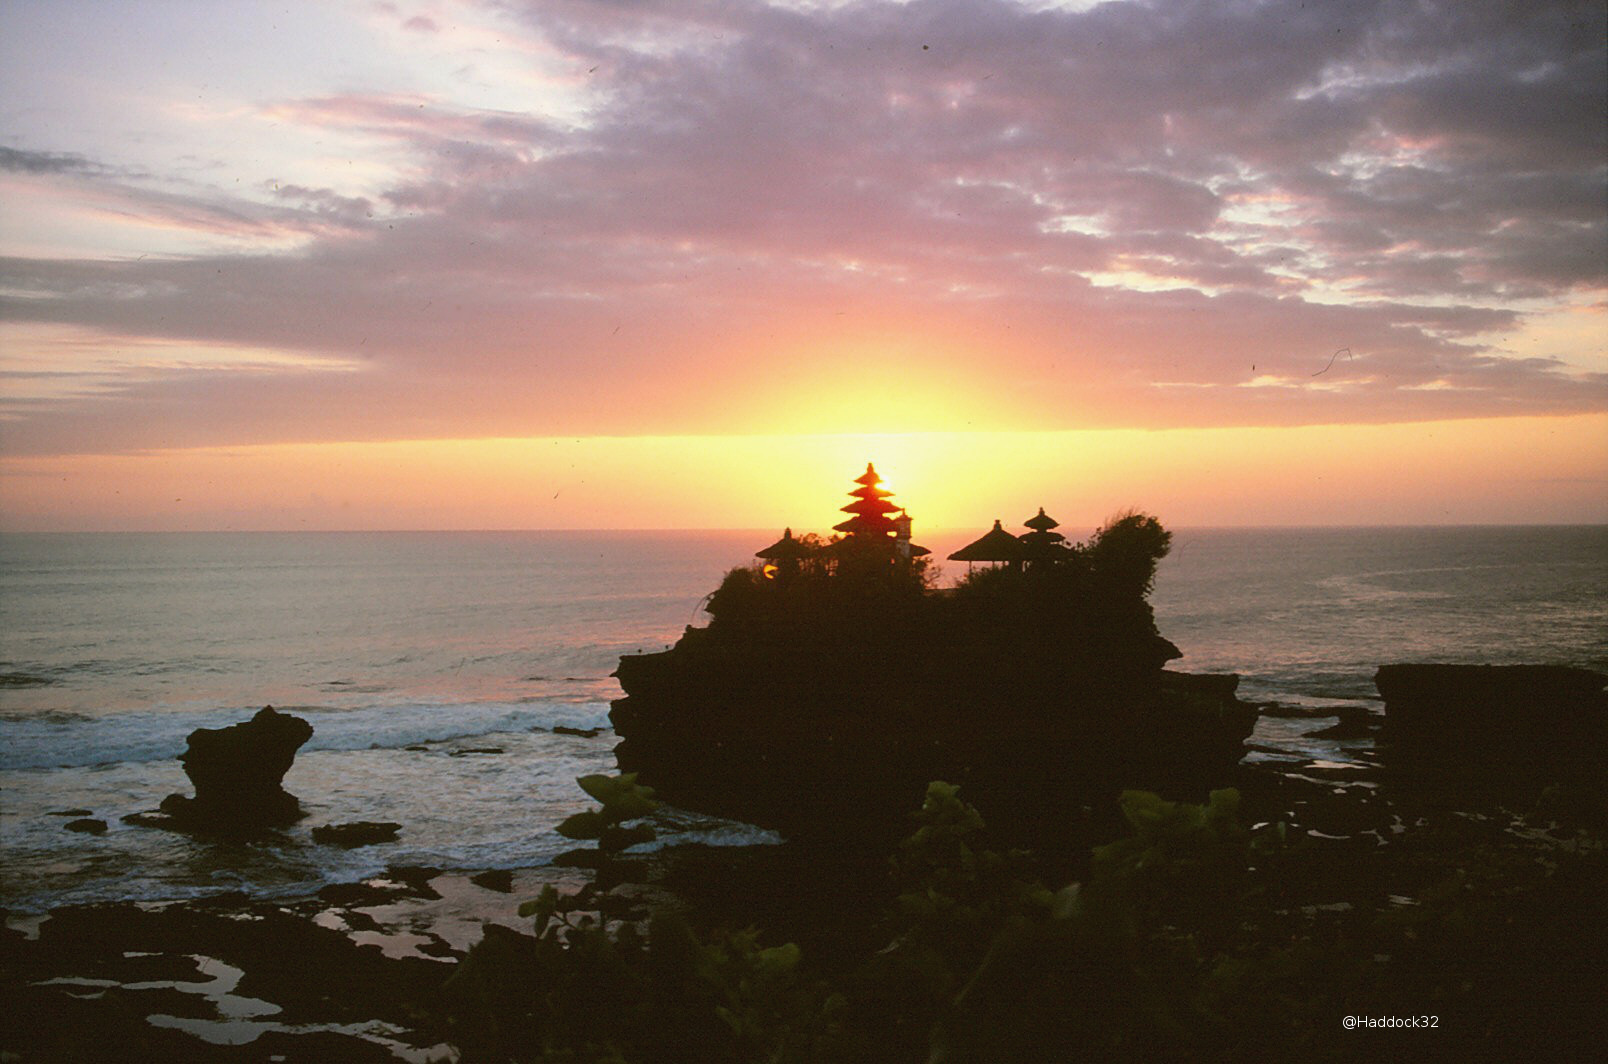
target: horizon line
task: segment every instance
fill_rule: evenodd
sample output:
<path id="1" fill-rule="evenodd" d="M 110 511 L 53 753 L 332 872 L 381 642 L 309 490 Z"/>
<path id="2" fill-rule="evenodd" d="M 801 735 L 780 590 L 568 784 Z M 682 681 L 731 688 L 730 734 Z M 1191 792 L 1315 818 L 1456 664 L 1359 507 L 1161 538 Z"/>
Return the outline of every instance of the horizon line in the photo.
<path id="1" fill-rule="evenodd" d="M 606 534 L 706 533 L 770 533 L 772 526 L 753 526 L 655 527 L 543 527 L 419 528 L 145 528 L 0 528 L 0 536 L 23 535 L 215 535 L 331 534 L 335 535 L 460 534 L 519 534 L 542 533 Z M 1192 524 L 1164 525 L 1170 531 L 1254 531 L 1464 529 L 1495 528 L 1608 528 L 1608 520 L 1596 521 L 1507 522 L 1501 521 L 1435 522 L 1370 522 L 1314 524 L 1282 523 L 1252 524 Z M 931 533 L 968 532 L 977 525 L 934 525 Z"/>

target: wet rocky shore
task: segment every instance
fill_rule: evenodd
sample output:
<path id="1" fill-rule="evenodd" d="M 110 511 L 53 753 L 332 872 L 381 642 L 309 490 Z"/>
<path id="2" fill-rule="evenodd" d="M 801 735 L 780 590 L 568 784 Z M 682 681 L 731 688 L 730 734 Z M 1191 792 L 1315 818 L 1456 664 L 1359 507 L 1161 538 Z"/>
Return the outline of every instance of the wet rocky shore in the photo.
<path id="1" fill-rule="evenodd" d="M 1210 926 L 1222 939 L 1212 978 L 1237 973 L 1231 987 L 1205 983 L 1190 991 L 1230 1024 L 1259 1018 L 1270 1027 L 1200 1034 L 1216 1059 L 1364 1059 L 1386 1053 L 1417 1059 L 1498 1060 L 1544 1044 L 1551 1059 L 1570 1059 L 1600 1039 L 1608 972 L 1597 954 L 1608 933 L 1604 844 L 1608 823 L 1598 748 L 1553 749 L 1544 764 L 1529 755 L 1498 772 L 1502 746 L 1484 745 L 1484 758 L 1425 753 L 1422 688 L 1383 713 L 1350 707 L 1259 706 L 1262 717 L 1330 739 L 1344 756 L 1312 758 L 1254 740 L 1224 782 L 1235 789 L 1250 859 Z M 10 917 L 4 937 L 4 1047 L 8 1060 L 485 1060 L 484 1016 L 444 989 L 481 937 L 529 936 L 517 906 L 551 883 L 573 893 L 589 880 L 578 868 L 492 873 L 397 867 L 362 883 L 330 885 L 313 897 L 267 902 L 236 894 L 167 905 L 109 904 L 60 908 L 43 918 Z M 769 847 L 671 847 L 646 855 L 609 894 L 630 919 L 674 911 L 701 932 L 757 927 L 763 944 L 795 943 L 813 977 L 854 989 L 866 958 L 885 948 L 898 890 L 886 847 L 817 835 Z M 1030 873 L 1052 887 L 1090 878 L 1089 849 L 1027 858 Z M 1435 1032 L 1343 1031 L 1341 1016 L 1433 1014 Z M 1069 832 L 1109 840 L 1117 831 L 1092 808 L 1060 808 Z M 1580 728 L 1598 727 L 1590 691 L 1559 702 L 1533 696 L 1523 704 L 1566 706 Z M 891 1059 L 925 1059 L 926 1032 L 883 1044 Z M 1523 678 L 1566 687 L 1584 682 L 1575 671 Z M 1499 711 L 1460 687 L 1462 703 L 1488 718 Z M 1466 683 L 1470 675 L 1407 674 L 1407 681 Z M 1511 673 L 1486 686 L 1512 702 Z M 1516 727 L 1546 731 L 1530 711 Z M 1399 737 L 1407 716 L 1418 717 L 1411 740 Z M 949 1059 L 986 1061 L 986 1047 Z M 1231 992 L 1243 998 L 1232 1005 L 1212 996 Z M 1192 900 L 1170 899 L 1186 914 Z"/>

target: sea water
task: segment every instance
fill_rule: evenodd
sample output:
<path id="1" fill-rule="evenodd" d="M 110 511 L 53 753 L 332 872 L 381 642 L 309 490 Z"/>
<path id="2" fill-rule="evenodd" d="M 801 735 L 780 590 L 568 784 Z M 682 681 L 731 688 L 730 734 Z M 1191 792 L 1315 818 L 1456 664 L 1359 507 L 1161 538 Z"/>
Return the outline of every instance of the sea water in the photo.
<path id="1" fill-rule="evenodd" d="M 286 897 L 404 863 L 473 870 L 538 866 L 572 845 L 551 827 L 588 804 L 574 777 L 613 770 L 607 704 L 620 693 L 611 675 L 620 655 L 662 649 L 705 618 L 700 606 L 725 572 L 774 538 L 774 532 L 61 534 L 0 535 L 0 906 L 28 912 L 76 900 L 184 898 L 229 889 Z M 1160 629 L 1185 652 L 1178 669 L 1240 672 L 1243 697 L 1312 707 L 1370 703 L 1376 666 L 1394 661 L 1537 662 L 1608 668 L 1608 527 L 1181 530 L 1159 572 L 1153 600 Z M 285 780 L 310 817 L 264 842 L 224 844 L 121 823 L 189 786 L 176 759 L 191 729 L 235 724 L 267 703 L 307 719 L 315 730 Z M 667 809 L 658 823 L 667 841 L 754 842 L 771 836 L 747 826 Z M 312 825 L 381 819 L 403 824 L 398 841 L 349 851 L 312 843 Z M 1256 738 L 1298 756 L 1345 758 L 1344 747 L 1301 739 L 1300 730 L 1270 719 Z M 110 826 L 102 837 L 64 831 L 71 810 L 86 809 Z M 919 535 L 941 557 L 976 535 L 963 533 Z M 554 733 L 556 727 L 603 730 L 594 738 Z"/>

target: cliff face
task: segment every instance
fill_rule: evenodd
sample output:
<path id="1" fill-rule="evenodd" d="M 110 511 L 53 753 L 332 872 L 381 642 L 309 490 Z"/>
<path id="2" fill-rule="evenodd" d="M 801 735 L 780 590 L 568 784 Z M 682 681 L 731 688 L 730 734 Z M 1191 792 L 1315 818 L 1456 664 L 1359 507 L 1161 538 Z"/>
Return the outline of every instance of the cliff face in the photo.
<path id="1" fill-rule="evenodd" d="M 1608 741 L 1608 677 L 1586 669 L 1545 665 L 1394 664 L 1380 667 L 1374 680 L 1386 707 L 1383 737 L 1388 752 L 1397 764 L 1426 764 L 1478 773 L 1497 773 L 1511 778 L 1600 780 Z"/>
<path id="2" fill-rule="evenodd" d="M 623 658 L 616 674 L 626 695 L 612 706 L 619 765 L 679 805 L 805 835 L 906 828 L 902 817 L 935 778 L 959 784 L 992 824 L 1019 828 L 1024 835 L 1065 825 L 1082 809 L 1127 786 L 1192 796 L 1224 781 L 1241 755 L 1256 712 L 1234 698 L 1235 677 L 1190 677 L 1161 669 L 1178 651 L 1156 633 L 1142 586 L 1116 593 L 1074 573 L 1002 574 L 947 593 L 928 592 L 916 582 L 821 575 L 777 586 L 736 569 L 712 598 L 710 628 L 689 630 L 669 652 Z"/>

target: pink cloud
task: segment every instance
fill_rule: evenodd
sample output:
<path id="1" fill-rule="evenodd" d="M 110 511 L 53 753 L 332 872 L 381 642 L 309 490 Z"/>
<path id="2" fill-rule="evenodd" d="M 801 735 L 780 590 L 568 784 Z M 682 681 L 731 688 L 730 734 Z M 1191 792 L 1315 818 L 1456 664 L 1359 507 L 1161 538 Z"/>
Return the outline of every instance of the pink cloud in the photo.
<path id="1" fill-rule="evenodd" d="M 148 216 L 207 231 L 298 231 L 308 241 L 292 254 L 231 254 L 149 263 L 11 261 L 0 265 L 27 298 L 0 297 L 11 320 L 335 355 L 365 367 L 337 381 L 292 369 L 251 383 L 194 370 L 128 383 L 121 391 L 11 411 L 7 449 L 133 448 L 176 439 L 206 443 L 431 435 L 755 431 L 767 428 L 770 379 L 806 391 L 852 377 L 869 360 L 892 376 L 934 374 L 1011 426 L 1289 424 L 1599 410 L 1608 404 L 1608 381 L 1553 360 L 1512 358 L 1480 344 L 1491 331 L 1520 323 L 1519 300 L 1557 303 L 1604 290 L 1601 190 L 1602 11 L 1541 5 L 1504 22 L 1463 5 L 1103 4 L 1082 13 L 950 0 L 798 10 L 755 4 L 554 2 L 505 5 L 536 36 L 597 79 L 591 112 L 573 129 L 527 113 L 479 110 L 406 93 L 351 92 L 264 103 L 262 112 L 290 125 L 371 133 L 408 157 L 407 174 L 371 200 L 287 184 L 267 206 L 184 189 L 138 192 L 83 156 L 27 152 L 0 163 L 47 180 L 89 182 Z M 1313 385 L 1311 372 L 1343 346 L 1354 354 Z M 1335 286 L 1351 286 L 1353 305 L 1333 305 Z M 1245 388 L 1263 375 L 1290 385 Z"/>

